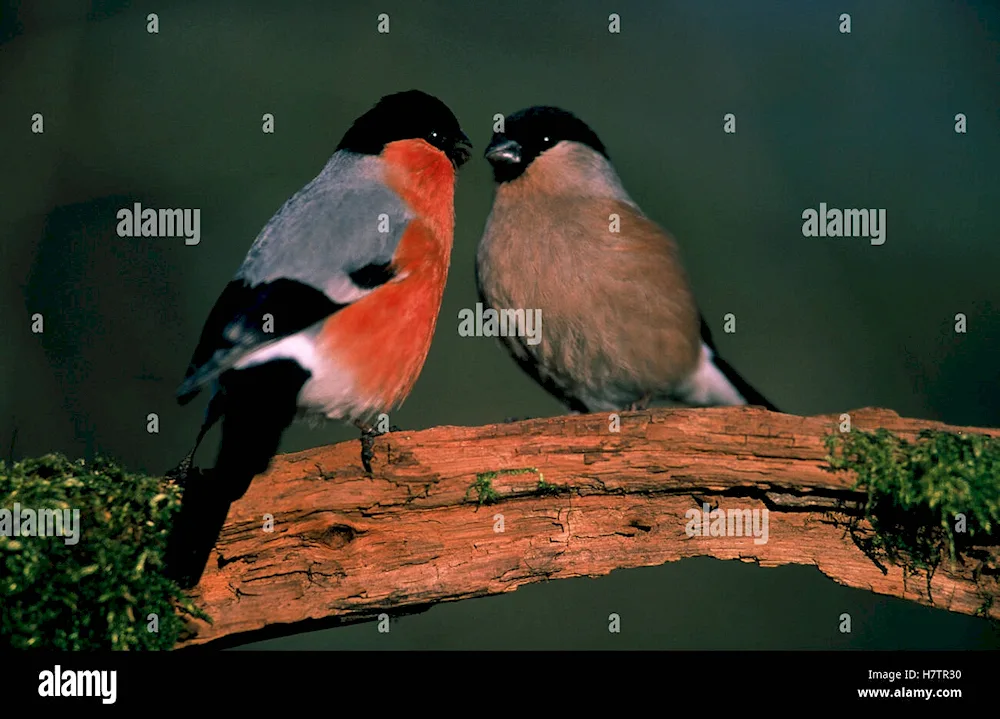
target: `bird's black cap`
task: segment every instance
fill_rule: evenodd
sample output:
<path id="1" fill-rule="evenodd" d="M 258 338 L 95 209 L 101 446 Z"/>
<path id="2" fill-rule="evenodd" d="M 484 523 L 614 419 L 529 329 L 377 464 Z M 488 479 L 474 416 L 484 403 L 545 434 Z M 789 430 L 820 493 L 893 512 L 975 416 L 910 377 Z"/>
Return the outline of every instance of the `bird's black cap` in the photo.
<path id="1" fill-rule="evenodd" d="M 553 106 L 534 106 L 517 111 L 504 119 L 504 133 L 495 133 L 484 155 L 494 168 L 494 177 L 498 183 L 518 178 L 538 156 L 561 141 L 573 141 L 589 147 L 606 158 L 608 154 L 604 145 L 593 130 L 584 122 L 568 111 Z"/>
<path id="2" fill-rule="evenodd" d="M 457 169 L 468 160 L 472 146 L 452 111 L 440 100 L 419 90 L 410 90 L 385 96 L 373 107 L 358 118 L 344 136 L 337 149 L 363 154 L 376 155 L 381 153 L 386 144 L 399 140 L 414 139 L 423 139 L 446 154 Z"/>

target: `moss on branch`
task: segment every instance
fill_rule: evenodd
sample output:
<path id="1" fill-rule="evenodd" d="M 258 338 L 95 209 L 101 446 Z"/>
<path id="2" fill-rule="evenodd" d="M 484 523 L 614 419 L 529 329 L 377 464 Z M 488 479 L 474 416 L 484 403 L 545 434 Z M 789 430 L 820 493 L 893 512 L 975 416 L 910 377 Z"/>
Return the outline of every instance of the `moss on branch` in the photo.
<path id="1" fill-rule="evenodd" d="M 91 463 L 54 454 L 0 466 L 0 642 L 10 648 L 150 650 L 173 648 L 184 625 L 183 614 L 205 618 L 175 583 L 162 576 L 164 551 L 172 517 L 180 505 L 180 489 L 163 479 L 129 472 L 102 458 Z M 28 518 L 48 516 L 47 523 Z M 62 533 L 53 537 L 52 528 Z M 14 525 L 15 510 L 19 521 Z"/>

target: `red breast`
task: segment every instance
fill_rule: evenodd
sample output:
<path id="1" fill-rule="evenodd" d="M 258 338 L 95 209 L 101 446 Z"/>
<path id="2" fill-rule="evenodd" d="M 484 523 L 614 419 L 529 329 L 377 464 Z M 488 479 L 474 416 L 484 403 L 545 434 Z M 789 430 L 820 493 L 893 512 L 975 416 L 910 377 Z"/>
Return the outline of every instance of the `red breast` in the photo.
<path id="1" fill-rule="evenodd" d="M 407 226 L 393 259 L 396 277 L 367 296 L 338 312 L 327 321 L 318 339 L 319 352 L 337 357 L 337 362 L 350 368 L 356 389 L 365 396 L 377 398 L 384 409 L 390 409 L 402 402 L 411 390 L 424 364 L 434 331 L 449 267 L 454 225 L 454 169 L 446 155 L 422 140 L 405 140 L 387 144 L 382 153 L 386 182 L 410 207 L 416 216 Z"/>

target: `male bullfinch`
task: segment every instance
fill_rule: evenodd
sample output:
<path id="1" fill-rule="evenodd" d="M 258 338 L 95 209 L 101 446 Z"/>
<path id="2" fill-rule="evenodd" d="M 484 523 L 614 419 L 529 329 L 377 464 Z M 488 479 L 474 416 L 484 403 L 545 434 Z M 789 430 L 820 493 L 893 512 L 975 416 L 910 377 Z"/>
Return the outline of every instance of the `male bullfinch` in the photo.
<path id="1" fill-rule="evenodd" d="M 410 392 L 424 364 L 436 324 L 449 267 L 453 238 L 455 172 L 468 160 L 471 144 L 451 110 L 440 100 L 416 90 L 386 96 L 354 122 L 321 172 L 282 206 L 261 231 L 242 264 L 211 310 L 177 396 L 184 405 L 204 387 L 212 388 L 207 413 L 191 453 L 172 474 L 186 480 L 194 454 L 209 428 L 222 418 L 222 437 L 212 479 L 218 529 L 225 518 L 222 507 L 244 495 L 254 477 L 267 469 L 284 432 L 295 418 L 350 421 L 362 429 L 362 462 L 368 473 L 375 416 L 397 408 Z"/>
<path id="2" fill-rule="evenodd" d="M 483 304 L 499 312 L 505 309 L 541 310 L 541 340 L 531 343 L 511 332 L 500 339 L 522 368 L 571 411 L 581 413 L 645 408 L 654 399 L 695 406 L 755 404 L 778 410 L 718 356 L 708 327 L 697 306 L 673 238 L 647 217 L 625 191 L 601 140 L 589 126 L 568 111 L 536 105 L 505 117 L 503 133 L 495 133 L 485 153 L 496 182 L 494 201 L 477 254 L 476 279 Z"/>

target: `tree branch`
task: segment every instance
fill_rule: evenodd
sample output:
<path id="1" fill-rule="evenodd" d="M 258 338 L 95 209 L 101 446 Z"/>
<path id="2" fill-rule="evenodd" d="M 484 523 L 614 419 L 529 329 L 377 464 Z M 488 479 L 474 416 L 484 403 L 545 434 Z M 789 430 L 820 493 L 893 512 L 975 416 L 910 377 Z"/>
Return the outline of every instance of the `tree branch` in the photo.
<path id="1" fill-rule="evenodd" d="M 801 417 L 742 407 L 621 413 L 620 432 L 609 431 L 609 415 L 577 415 L 479 427 L 440 427 L 418 432 L 397 432 L 377 438 L 371 478 L 361 470 L 357 440 L 275 458 L 270 471 L 257 478 L 244 498 L 234 504 L 193 598 L 214 620 L 213 625 L 194 620 L 177 647 L 193 646 L 267 628 L 273 634 L 302 632 L 304 620 L 357 621 L 422 608 L 431 604 L 505 592 L 539 580 L 603 575 L 620 568 L 652 566 L 696 555 L 753 562 L 765 567 L 793 564 L 813 565 L 838 583 L 958 612 L 1000 618 L 996 545 L 974 547 L 953 567 L 946 559 L 930 577 L 867 557 L 857 540 L 871 534 L 871 527 L 863 518 L 852 533 L 846 525 L 866 495 L 853 491 L 854 473 L 830 470 L 823 437 L 838 430 L 840 415 Z M 688 536 L 691 517 L 701 518 L 704 503 L 725 510 L 768 510 L 767 543 L 755 542 L 748 526 L 740 536 Z M 1000 430 L 956 427 L 901 417 L 888 410 L 865 409 L 849 412 L 853 429 L 872 430 L 882 427 L 910 440 L 925 428 L 998 437 Z M 273 516 L 273 531 L 267 532 L 267 515 Z"/>

